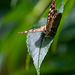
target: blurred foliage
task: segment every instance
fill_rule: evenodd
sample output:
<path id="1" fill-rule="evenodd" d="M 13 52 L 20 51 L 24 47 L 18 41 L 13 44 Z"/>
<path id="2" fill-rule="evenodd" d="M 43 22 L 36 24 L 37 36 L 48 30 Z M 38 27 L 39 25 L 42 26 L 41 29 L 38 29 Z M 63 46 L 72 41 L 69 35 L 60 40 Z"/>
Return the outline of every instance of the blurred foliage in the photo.
<path id="1" fill-rule="evenodd" d="M 28 56 L 26 41 L 26 38 L 27 34 L 18 34 L 18 32 L 27 30 L 31 28 L 34 24 L 35 22 L 37 25 L 38 19 L 39 21 L 41 17 L 42 18 L 47 17 L 49 8 L 47 7 L 51 5 L 50 4 L 52 0 L 0 0 L 0 75 L 36 75 L 36 71 L 34 67 L 33 62 L 30 56 L 29 58 Z M 61 21 L 60 25 L 59 25 L 57 33 L 54 39 L 54 41 L 52 45 L 49 50 L 48 54 L 46 56 L 45 60 L 44 60 L 42 65 L 41 66 L 41 75 L 60 74 L 64 74 L 62 75 L 68 74 L 70 75 L 75 74 L 75 58 L 74 60 L 75 54 L 75 21 L 75 0 L 64 0 L 64 10 Z M 60 2 L 63 0 L 56 0 L 56 7 L 57 9 L 60 5 Z M 28 64 L 29 68 L 27 70 L 26 67 Z M 29 62 L 28 58 L 29 59 L 31 60 Z"/>

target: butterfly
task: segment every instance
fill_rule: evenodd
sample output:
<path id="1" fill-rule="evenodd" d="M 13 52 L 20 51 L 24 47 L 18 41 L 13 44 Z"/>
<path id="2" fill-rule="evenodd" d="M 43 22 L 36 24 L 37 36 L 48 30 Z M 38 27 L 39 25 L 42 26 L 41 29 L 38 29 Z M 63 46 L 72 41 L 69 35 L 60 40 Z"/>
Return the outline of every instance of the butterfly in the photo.
<path id="1" fill-rule="evenodd" d="M 55 19 L 55 18 L 57 14 L 58 10 L 55 10 L 55 0 L 53 0 L 50 7 L 47 19 L 47 24 L 44 24 L 46 25 L 39 27 L 41 28 L 26 30 L 28 31 L 18 32 L 21 33 L 31 33 L 38 32 L 42 32 L 47 36 L 52 36 L 52 34 L 56 34 L 57 29 L 58 25 L 58 23 L 59 23 L 57 19 Z M 61 15 L 60 17 L 58 16 L 57 16 L 60 21 Z M 57 24 L 56 22 L 57 20 Z M 60 14 L 59 13 L 59 15 L 60 15 Z"/>

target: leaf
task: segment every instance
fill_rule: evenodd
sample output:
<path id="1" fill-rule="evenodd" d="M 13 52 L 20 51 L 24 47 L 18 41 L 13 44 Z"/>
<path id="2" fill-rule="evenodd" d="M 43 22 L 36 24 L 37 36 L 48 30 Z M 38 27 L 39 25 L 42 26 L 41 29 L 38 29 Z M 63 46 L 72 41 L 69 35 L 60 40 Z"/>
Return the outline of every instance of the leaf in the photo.
<path id="1" fill-rule="evenodd" d="M 35 66 L 37 70 L 38 73 L 39 71 L 40 66 L 42 62 L 42 61 L 47 53 L 50 45 L 51 45 L 52 41 L 50 38 L 45 38 L 41 32 L 36 32 L 38 33 L 32 33 L 34 34 L 29 33 L 27 37 L 28 38 L 27 42 L 28 48 L 29 51 L 32 56 L 34 63 Z M 36 40 L 36 38 L 37 38 L 37 39 Z M 32 40 L 31 41 L 31 39 L 32 39 Z M 33 46 L 33 47 L 32 48 L 32 46 Z"/>
<path id="2" fill-rule="evenodd" d="M 41 64 L 45 56 L 47 54 L 48 50 L 50 47 L 53 40 L 53 38 L 52 39 L 50 37 L 45 37 L 45 35 L 42 32 L 36 32 L 36 33 L 28 33 L 28 36 L 27 36 L 27 47 L 28 47 L 28 50 L 31 56 L 32 56 L 34 63 L 34 64 L 38 74 L 39 75 L 40 72 L 40 66 L 41 66 Z M 60 23 L 60 20 L 59 20 L 61 17 L 59 16 L 59 13 L 63 13 L 63 6 L 62 5 L 63 5 L 63 2 L 62 2 L 62 5 L 59 7 L 59 9 L 58 9 L 58 14 L 56 18 L 56 22 L 59 22 L 59 23 L 56 24 L 59 24 Z M 44 24 L 46 24 L 47 18 L 44 18 L 37 23 L 36 27 L 37 25 L 40 25 L 40 27 L 43 26 Z M 59 17 L 60 17 L 60 18 Z M 58 18 L 59 18 L 59 19 Z M 58 19 L 58 20 L 57 20 Z M 59 21 L 58 20 L 59 20 Z"/>
<path id="3" fill-rule="evenodd" d="M 52 42 L 52 39 L 45 37 L 45 35 L 41 32 L 37 32 L 35 33 L 31 34 L 33 33 L 28 33 L 27 40 L 27 42 L 28 50 L 33 59 L 35 67 L 36 67 L 37 72 L 39 72 L 40 69 L 39 69 L 42 62 L 44 58 L 47 53 L 50 46 Z M 41 20 L 38 24 L 42 26 L 43 25 L 43 21 L 45 21 L 44 24 L 46 24 L 46 19 L 48 18 L 44 18 L 43 17 L 42 22 L 41 24 Z"/>

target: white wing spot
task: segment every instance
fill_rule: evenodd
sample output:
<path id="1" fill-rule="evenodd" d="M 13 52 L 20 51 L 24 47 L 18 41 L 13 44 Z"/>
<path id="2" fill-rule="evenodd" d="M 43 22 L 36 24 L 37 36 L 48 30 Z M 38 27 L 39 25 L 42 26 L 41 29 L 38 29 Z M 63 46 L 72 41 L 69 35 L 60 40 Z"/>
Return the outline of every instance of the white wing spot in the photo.
<path id="1" fill-rule="evenodd" d="M 50 12 L 48 15 L 50 16 Z"/>
<path id="2" fill-rule="evenodd" d="M 51 8 L 48 10 L 51 11 Z"/>
<path id="3" fill-rule="evenodd" d="M 50 11 L 53 12 L 53 11 L 54 10 Z"/>
<path id="4" fill-rule="evenodd" d="M 24 32 L 27 33 L 27 31 Z"/>

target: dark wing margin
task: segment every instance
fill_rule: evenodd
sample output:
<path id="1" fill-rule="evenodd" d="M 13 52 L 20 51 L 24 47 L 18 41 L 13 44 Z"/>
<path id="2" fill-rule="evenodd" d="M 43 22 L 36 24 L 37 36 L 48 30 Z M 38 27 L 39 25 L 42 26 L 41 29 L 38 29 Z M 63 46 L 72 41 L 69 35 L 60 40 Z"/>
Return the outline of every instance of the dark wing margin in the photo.
<path id="1" fill-rule="evenodd" d="M 55 10 L 55 0 L 53 0 L 50 7 L 47 19 L 46 30 L 49 31 L 50 31 L 51 27 L 52 27 L 52 23 L 57 13 L 57 10 Z"/>

